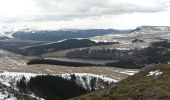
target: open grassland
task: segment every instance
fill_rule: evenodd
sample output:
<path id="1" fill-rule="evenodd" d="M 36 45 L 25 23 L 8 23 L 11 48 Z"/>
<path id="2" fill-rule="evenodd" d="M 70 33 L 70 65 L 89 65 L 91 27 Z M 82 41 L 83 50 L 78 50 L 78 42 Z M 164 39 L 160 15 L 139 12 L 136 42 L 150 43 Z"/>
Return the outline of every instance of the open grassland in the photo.
<path id="1" fill-rule="evenodd" d="M 144 68 L 143 70 L 133 76 L 129 77 L 126 79 L 120 82 L 116 85 L 106 88 L 103 90 L 96 91 L 76 98 L 71 99 L 74 100 L 170 100 L 170 65 L 156 65 L 156 66 Z"/>
<path id="2" fill-rule="evenodd" d="M 138 72 L 138 70 L 136 69 L 130 70 L 132 69 L 125 69 L 110 67 L 101 67 L 95 66 L 91 67 L 85 66 L 87 67 L 71 67 L 63 66 L 47 65 L 29 65 L 31 66 L 17 67 L 5 67 L 1 66 L 0 69 L 1 72 L 5 71 L 14 72 L 20 72 L 35 73 L 42 74 L 40 73 L 45 74 L 55 74 L 72 73 L 90 73 L 99 75 L 103 75 L 117 80 L 121 80 L 125 78 L 134 73 Z"/>

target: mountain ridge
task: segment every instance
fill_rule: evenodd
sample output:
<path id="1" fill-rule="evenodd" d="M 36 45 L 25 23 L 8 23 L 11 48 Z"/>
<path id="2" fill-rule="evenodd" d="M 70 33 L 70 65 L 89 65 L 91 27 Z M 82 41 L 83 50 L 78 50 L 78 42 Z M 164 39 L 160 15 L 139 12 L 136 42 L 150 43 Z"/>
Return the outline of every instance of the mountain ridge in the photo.
<path id="1" fill-rule="evenodd" d="M 14 25 L 1 25 L 0 28 L 0 37 L 4 37 L 1 40 L 16 38 L 31 40 L 49 41 L 56 41 L 65 39 L 76 38 L 85 38 L 90 37 L 103 35 L 107 34 L 116 33 L 122 33 L 130 31 L 128 30 L 109 29 L 53 29 L 43 28 L 39 26 L 23 25 L 24 26 Z"/>

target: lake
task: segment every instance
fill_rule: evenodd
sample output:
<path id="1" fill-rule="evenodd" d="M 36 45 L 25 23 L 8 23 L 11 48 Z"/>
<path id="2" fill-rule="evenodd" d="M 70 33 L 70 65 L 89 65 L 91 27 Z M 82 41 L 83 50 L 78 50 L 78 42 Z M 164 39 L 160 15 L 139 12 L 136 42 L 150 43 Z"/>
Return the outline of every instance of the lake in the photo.
<path id="1" fill-rule="evenodd" d="M 105 65 L 107 63 L 114 62 L 118 62 L 115 60 L 104 60 L 94 59 L 90 59 L 76 58 L 57 58 L 53 57 L 49 57 L 47 58 L 43 58 L 46 59 L 54 60 L 61 61 L 71 62 L 80 63 L 85 63 L 90 64 L 88 63 L 92 64 L 101 65 Z"/>

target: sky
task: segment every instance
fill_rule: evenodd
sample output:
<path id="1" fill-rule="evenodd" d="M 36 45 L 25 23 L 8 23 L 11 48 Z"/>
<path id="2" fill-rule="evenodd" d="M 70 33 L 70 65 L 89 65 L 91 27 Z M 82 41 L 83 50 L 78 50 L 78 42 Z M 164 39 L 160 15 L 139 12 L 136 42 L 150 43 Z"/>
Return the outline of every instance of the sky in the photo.
<path id="1" fill-rule="evenodd" d="M 170 26 L 170 0 L 0 0 L 0 23 L 1 25 L 5 24 L 16 25 L 34 25 L 38 27 L 45 28 L 59 29 L 63 28 L 78 29 L 100 28 L 104 28 L 127 29 L 132 29 L 142 25 L 163 26 Z"/>

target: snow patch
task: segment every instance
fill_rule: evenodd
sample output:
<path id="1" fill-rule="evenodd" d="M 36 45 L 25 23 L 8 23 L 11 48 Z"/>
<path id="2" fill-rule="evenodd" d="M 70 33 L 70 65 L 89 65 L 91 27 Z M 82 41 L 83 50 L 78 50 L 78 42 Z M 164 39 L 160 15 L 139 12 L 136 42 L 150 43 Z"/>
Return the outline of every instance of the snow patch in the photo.
<path id="1" fill-rule="evenodd" d="M 4 92 L 0 92 L 0 100 L 17 100 L 16 96 L 15 98 L 14 95 L 10 94 L 6 91 Z"/>
<path id="2" fill-rule="evenodd" d="M 159 76 L 163 74 L 164 73 L 159 70 L 155 70 L 157 71 L 150 71 L 148 75 L 146 76 Z"/>
<path id="3" fill-rule="evenodd" d="M 102 42 L 105 43 L 110 43 L 119 42 L 117 40 L 113 40 L 103 39 L 89 39 L 92 41 L 98 43 Z"/>
<path id="4" fill-rule="evenodd" d="M 2 81 L 1 83 L 6 86 L 9 87 L 11 86 L 8 82 Z"/>
<path id="5" fill-rule="evenodd" d="M 139 71 L 124 71 L 119 73 L 130 75 L 131 76 L 138 72 Z"/>
<path id="6" fill-rule="evenodd" d="M 129 48 L 115 48 L 118 50 L 132 50 Z"/>

